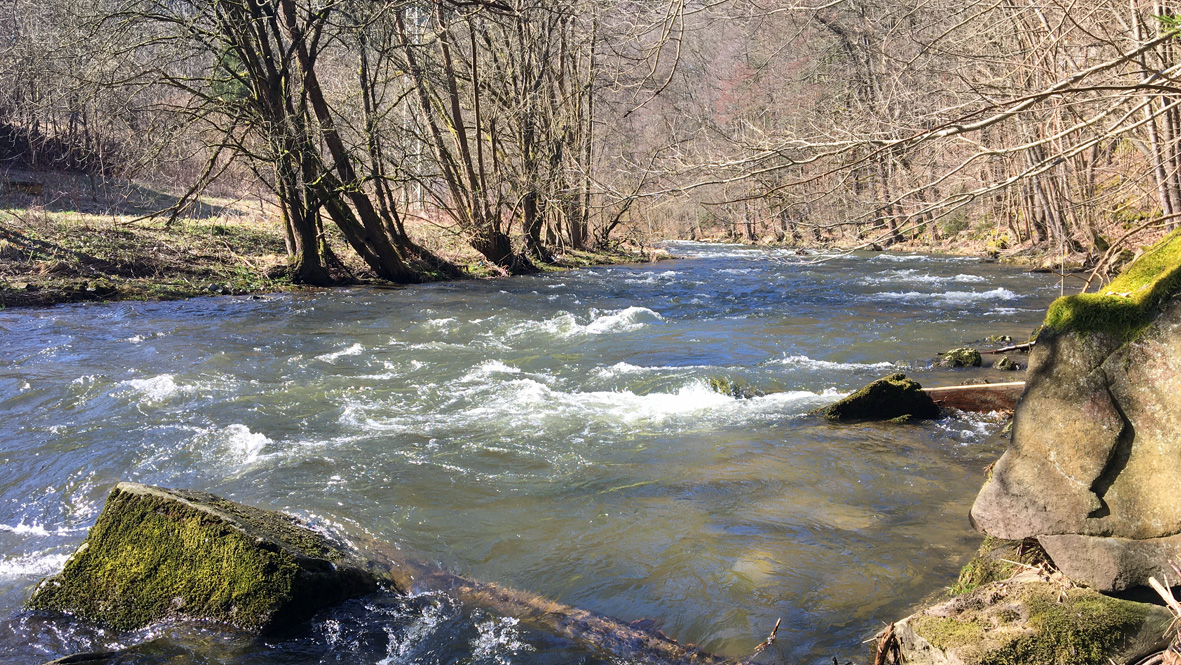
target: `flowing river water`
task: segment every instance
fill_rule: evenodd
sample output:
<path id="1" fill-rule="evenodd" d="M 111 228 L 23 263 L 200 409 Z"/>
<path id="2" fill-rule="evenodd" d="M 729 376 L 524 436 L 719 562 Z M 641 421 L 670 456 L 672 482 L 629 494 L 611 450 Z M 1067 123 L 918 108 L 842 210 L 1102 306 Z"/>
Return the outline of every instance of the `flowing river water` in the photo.
<path id="1" fill-rule="evenodd" d="M 266 641 L 203 626 L 165 626 L 122 635 L 20 609 L 39 578 L 57 572 L 94 522 L 111 487 L 120 480 L 210 491 L 241 502 L 288 511 L 319 525 L 388 541 L 414 556 L 481 580 L 493 581 L 630 621 L 652 618 L 667 635 L 726 656 L 746 656 L 782 616 L 779 640 L 759 662 L 816 663 L 860 657 L 862 640 L 932 591 L 948 586 L 979 540 L 965 519 L 986 465 L 999 455 L 996 417 L 952 417 L 916 425 L 834 425 L 804 414 L 876 378 L 902 370 L 928 386 L 957 384 L 970 377 L 1013 380 L 1021 375 L 931 368 L 934 353 L 994 335 L 1028 336 L 1059 289 L 1057 279 L 968 258 L 861 253 L 820 262 L 776 251 L 682 242 L 670 246 L 678 260 L 491 281 L 154 303 L 95 304 L 0 312 L 0 651 L 5 662 L 34 664 L 66 654 L 142 643 L 135 663 L 608 663 L 611 658 L 491 611 L 463 607 L 443 593 L 358 600 L 318 617 L 302 635 Z M 773 394 L 742 401 L 710 391 L 710 377 L 736 378 Z"/>

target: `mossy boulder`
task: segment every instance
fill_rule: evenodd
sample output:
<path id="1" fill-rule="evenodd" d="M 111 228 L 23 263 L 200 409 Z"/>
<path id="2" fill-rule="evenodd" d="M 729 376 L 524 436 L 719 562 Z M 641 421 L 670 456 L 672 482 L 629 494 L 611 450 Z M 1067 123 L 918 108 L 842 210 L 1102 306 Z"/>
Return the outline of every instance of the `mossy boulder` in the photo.
<path id="1" fill-rule="evenodd" d="M 812 414 L 821 415 L 827 420 L 848 422 L 890 420 L 902 419 L 903 421 L 938 418 L 940 409 L 916 381 L 906 378 L 905 374 L 897 373 L 873 382 L 852 394 L 829 406 L 816 410 Z"/>
<path id="2" fill-rule="evenodd" d="M 941 367 L 953 368 L 970 367 L 978 367 L 982 366 L 983 362 L 982 356 L 978 350 L 966 347 L 949 350 L 941 355 L 937 363 Z"/>
<path id="3" fill-rule="evenodd" d="M 895 628 L 904 661 L 909 665 L 1103 665 L 1128 662 L 1166 647 L 1168 640 L 1165 635 L 1173 616 L 1163 607 L 1113 598 L 1091 590 L 1070 585 L 1061 575 L 1049 576 L 1031 570 L 1004 581 L 985 584 L 968 593 L 926 608 L 897 623 Z"/>
<path id="4" fill-rule="evenodd" d="M 211 620 L 249 630 L 272 632 L 288 629 L 325 607 L 382 589 L 389 584 L 343 545 L 284 514 L 235 503 L 208 493 L 158 488 L 132 483 L 117 484 L 92 530 L 60 574 L 41 581 L 27 605 L 32 610 L 67 612 L 84 620 L 120 630 L 138 629 L 160 621 L 175 619 Z"/>

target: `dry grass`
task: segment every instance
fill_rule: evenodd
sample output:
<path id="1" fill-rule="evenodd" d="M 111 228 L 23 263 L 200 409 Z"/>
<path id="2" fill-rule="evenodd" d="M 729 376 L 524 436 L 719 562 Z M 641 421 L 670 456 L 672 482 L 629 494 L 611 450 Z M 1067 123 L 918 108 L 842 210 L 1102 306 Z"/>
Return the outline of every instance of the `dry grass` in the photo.
<path id="1" fill-rule="evenodd" d="M 287 257 L 277 207 L 257 192 L 234 198 L 203 197 L 170 224 L 167 216 L 153 215 L 176 204 L 179 193 L 138 183 L 96 181 L 84 176 L 9 171 L 0 174 L 0 307 L 31 306 L 92 300 L 171 299 L 212 294 L 246 294 L 294 289 L 287 276 Z M 456 230 L 427 217 L 410 217 L 406 229 L 421 246 L 456 265 L 474 278 L 502 276 L 505 272 L 483 259 Z M 553 269 L 647 260 L 651 257 L 623 249 L 605 252 L 564 252 Z M 360 284 L 375 281 L 370 271 L 330 224 L 327 229 L 330 244 L 352 278 Z M 10 181 L 41 183 L 41 195 L 34 196 L 9 185 Z"/>

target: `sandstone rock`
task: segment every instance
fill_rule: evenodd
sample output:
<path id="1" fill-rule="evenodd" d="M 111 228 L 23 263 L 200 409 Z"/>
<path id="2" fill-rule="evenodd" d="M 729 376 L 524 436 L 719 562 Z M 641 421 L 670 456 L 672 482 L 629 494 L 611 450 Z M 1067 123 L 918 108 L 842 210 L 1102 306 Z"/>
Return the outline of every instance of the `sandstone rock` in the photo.
<path id="1" fill-rule="evenodd" d="M 996 465 L 992 480 L 982 489 L 971 512 L 976 527 L 1001 538 L 1016 539 L 1034 536 L 1073 534 L 1130 539 L 1160 538 L 1181 533 L 1181 502 L 1176 501 L 1176 479 L 1181 477 L 1181 302 L 1175 302 L 1132 342 L 1119 346 L 1118 341 L 1097 333 L 1044 335 L 1031 357 L 1028 385 L 1015 413 L 1013 444 Z"/>
<path id="2" fill-rule="evenodd" d="M 1107 591 L 1145 584 L 1149 576 L 1164 571 L 1169 558 L 1177 558 L 1176 538 L 1181 534 L 1181 501 L 1177 500 L 1177 479 L 1181 477 L 1181 301 L 1175 295 L 1181 288 L 1181 233 L 1175 233 L 1135 262 L 1102 293 L 1059 299 L 1047 314 L 1046 326 L 1030 358 L 1027 387 L 1015 411 L 1012 442 L 977 498 L 970 514 L 975 527 L 1006 540 L 1038 537 L 1057 565 L 1071 578 Z"/>
<path id="3" fill-rule="evenodd" d="M 939 417 L 939 410 L 930 396 L 923 392 L 919 383 L 906 378 L 905 374 L 898 373 L 873 382 L 856 392 L 829 406 L 812 412 L 824 416 L 827 420 L 842 421 L 890 420 L 906 416 L 910 419 L 930 419 Z"/>
<path id="4" fill-rule="evenodd" d="M 67 563 L 61 574 L 41 581 L 28 604 L 31 609 L 67 612 L 90 622 L 122 630 L 137 629 L 159 621 L 178 618 L 216 621 L 249 630 L 272 631 L 287 628 L 327 606 L 381 589 L 380 578 L 339 543 L 284 514 L 242 505 L 205 493 L 157 488 L 131 483 L 118 484 L 87 539 Z"/>
<path id="5" fill-rule="evenodd" d="M 954 368 L 967 367 L 980 367 L 983 363 L 982 357 L 978 350 L 966 347 L 951 350 L 942 354 L 937 364 L 942 367 Z"/>
<path id="6" fill-rule="evenodd" d="M 926 608 L 895 624 L 895 631 L 906 665 L 978 665 L 993 664 L 1058 665 L 1062 663 L 1103 665 L 1128 662 L 1167 646 L 1166 630 L 1172 622 L 1172 615 L 1163 607 L 1112 598 L 1088 589 L 1069 587 L 1030 571 L 1005 581 L 986 584 L 969 593 Z"/>
<path id="7" fill-rule="evenodd" d="M 1137 540 L 1068 534 L 1038 537 L 1039 542 L 1058 568 L 1071 579 L 1099 589 L 1115 591 L 1146 585 L 1150 577 L 1175 581 L 1176 576 L 1168 563 L 1174 561 L 1181 562 L 1181 536 Z"/>

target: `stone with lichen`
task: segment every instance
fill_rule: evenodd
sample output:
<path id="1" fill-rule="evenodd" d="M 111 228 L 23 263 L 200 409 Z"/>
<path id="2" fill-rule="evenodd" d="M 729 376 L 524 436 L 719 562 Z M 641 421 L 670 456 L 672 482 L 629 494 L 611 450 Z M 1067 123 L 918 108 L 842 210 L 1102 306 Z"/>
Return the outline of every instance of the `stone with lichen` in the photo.
<path id="1" fill-rule="evenodd" d="M 207 620 L 265 632 L 287 629 L 331 604 L 379 590 L 384 585 L 379 576 L 332 538 L 312 530 L 287 515 L 240 504 L 207 493 L 165 489 L 121 482 L 112 492 L 95 526 L 59 575 L 42 580 L 28 603 L 29 609 L 66 612 L 84 620 L 120 630 L 138 629 L 163 620 L 182 619 Z"/>
<path id="2" fill-rule="evenodd" d="M 876 381 L 831 405 L 812 412 L 829 420 L 851 422 L 877 420 L 894 420 L 902 418 L 904 423 L 913 420 L 938 418 L 939 408 L 916 381 L 906 378 L 905 374 L 897 373 Z"/>
<path id="3" fill-rule="evenodd" d="M 982 356 L 978 350 L 971 348 L 965 347 L 950 350 L 941 354 L 937 364 L 942 367 L 954 368 L 969 367 L 978 367 L 982 366 L 983 362 Z"/>

